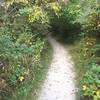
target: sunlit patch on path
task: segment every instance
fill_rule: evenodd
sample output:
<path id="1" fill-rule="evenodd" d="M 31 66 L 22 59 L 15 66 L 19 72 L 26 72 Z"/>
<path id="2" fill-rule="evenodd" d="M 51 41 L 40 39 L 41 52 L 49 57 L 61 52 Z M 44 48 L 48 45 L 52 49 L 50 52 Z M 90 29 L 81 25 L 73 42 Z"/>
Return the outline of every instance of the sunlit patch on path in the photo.
<path id="1" fill-rule="evenodd" d="M 76 100 L 75 91 L 74 76 L 75 76 L 73 70 L 73 63 L 70 58 L 70 55 L 69 55 L 67 50 L 59 43 L 54 39 L 52 37 L 48 37 L 48 39 L 50 43 L 53 48 L 54 51 L 52 63 L 51 62 L 50 68 L 48 72 L 46 80 L 45 80 L 41 90 L 40 95 L 38 99 L 39 100 Z"/>

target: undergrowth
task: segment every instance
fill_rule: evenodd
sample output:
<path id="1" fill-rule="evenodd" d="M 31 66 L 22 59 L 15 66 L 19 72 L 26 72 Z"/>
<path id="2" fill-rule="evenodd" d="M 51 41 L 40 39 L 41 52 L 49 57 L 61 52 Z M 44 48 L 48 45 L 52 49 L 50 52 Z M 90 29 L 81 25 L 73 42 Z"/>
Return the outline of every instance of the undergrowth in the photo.
<path id="1" fill-rule="evenodd" d="M 37 67 L 39 68 L 33 68 L 35 69 L 30 71 L 35 74 L 30 78 L 29 76 L 29 79 L 23 83 L 21 87 L 16 90 L 16 93 L 8 100 L 37 100 L 39 94 L 40 88 L 41 90 L 41 86 L 42 84 L 44 79 L 45 79 L 47 71 L 48 71 L 51 59 L 52 59 L 52 50 L 50 45 L 49 44 L 48 42 L 46 45 L 46 46 L 43 51 L 41 55 L 41 58 L 40 63 Z"/>
<path id="2" fill-rule="evenodd" d="M 76 81 L 77 79 L 78 95 L 80 98 L 80 100 L 99 100 L 100 98 L 100 1 L 98 0 L 81 0 L 83 1 L 77 0 L 70 0 L 68 4 L 65 7 L 63 4 L 61 11 L 61 15 L 58 19 L 56 16 L 51 21 L 53 26 L 52 30 L 53 29 L 56 34 L 54 34 L 58 39 L 60 41 L 64 43 L 65 44 L 69 45 L 71 52 L 71 53 L 73 57 L 73 61 L 75 62 L 75 66 L 77 74 Z"/>

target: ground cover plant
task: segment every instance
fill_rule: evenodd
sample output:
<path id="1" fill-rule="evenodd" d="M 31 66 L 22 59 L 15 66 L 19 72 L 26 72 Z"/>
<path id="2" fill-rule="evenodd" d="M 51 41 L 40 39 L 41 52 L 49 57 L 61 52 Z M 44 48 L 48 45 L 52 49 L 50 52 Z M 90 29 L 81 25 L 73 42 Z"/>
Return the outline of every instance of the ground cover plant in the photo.
<path id="1" fill-rule="evenodd" d="M 32 93 L 30 93 L 35 87 L 39 87 L 37 85 L 40 80 L 44 77 L 41 77 L 46 75 L 42 72 L 46 73 L 47 65 L 48 61 L 46 61 L 46 57 L 49 59 L 47 56 L 48 53 L 48 45 L 45 34 L 48 34 L 52 32 L 53 35 L 59 36 L 60 40 L 64 41 L 67 44 L 71 44 L 72 46 L 72 50 L 73 58 L 76 64 L 75 65 L 76 69 L 78 72 L 78 83 L 80 86 L 78 90 L 78 94 L 80 98 L 80 100 L 99 100 L 100 98 L 100 1 L 98 0 L 69 0 L 67 3 L 66 0 L 56 0 L 58 1 L 52 0 L 1 0 L 0 3 L 0 99 L 3 100 L 8 100 L 12 98 L 12 100 L 21 100 L 28 99 L 29 95 Z M 45 50 L 47 53 L 45 58 L 43 55 L 46 53 L 43 54 Z M 44 58 L 44 63 L 41 59 L 43 60 Z"/>
<path id="2" fill-rule="evenodd" d="M 47 51 L 47 48 L 49 48 L 49 45 L 47 41 L 44 37 L 46 37 L 41 33 L 44 33 L 47 29 L 48 27 L 46 23 L 48 21 L 44 18 L 49 17 L 45 15 L 44 14 L 38 3 L 40 2 L 37 0 L 36 2 L 25 0 L 6 0 L 8 1 L 4 1 L 0 2 L 0 99 L 5 100 L 16 100 L 14 99 L 19 100 L 26 99 L 26 98 L 29 94 L 32 88 L 34 91 L 38 86 L 39 82 L 42 81 L 43 78 L 47 68 L 48 68 L 48 60 L 51 56 L 51 49 Z M 43 54 L 42 54 L 45 49 L 45 53 L 43 57 Z M 44 60 L 44 65 L 43 63 L 42 56 Z M 35 97 L 31 97 L 34 98 L 35 100 Z M 36 12 L 38 13 L 33 13 Z M 31 4 L 32 2 L 32 6 Z"/>
<path id="3" fill-rule="evenodd" d="M 77 0 L 70 0 L 70 1 L 67 5 L 62 7 L 61 12 L 62 12 L 61 16 L 57 19 L 56 18 L 54 19 L 59 21 L 56 23 L 53 22 L 54 27 L 59 27 L 60 31 L 58 30 L 60 35 L 60 40 L 62 35 L 62 40 L 64 40 L 68 43 L 73 43 L 72 48 L 73 48 L 72 52 L 73 56 L 73 58 L 76 64 L 75 64 L 78 71 L 78 77 L 80 74 L 80 78 L 79 76 L 78 79 L 80 85 L 79 89 L 78 94 L 79 95 L 81 100 L 99 100 L 100 98 L 100 60 L 100 1 L 98 0 L 81 0 L 83 1 Z M 63 31 L 63 35 L 62 33 Z"/>

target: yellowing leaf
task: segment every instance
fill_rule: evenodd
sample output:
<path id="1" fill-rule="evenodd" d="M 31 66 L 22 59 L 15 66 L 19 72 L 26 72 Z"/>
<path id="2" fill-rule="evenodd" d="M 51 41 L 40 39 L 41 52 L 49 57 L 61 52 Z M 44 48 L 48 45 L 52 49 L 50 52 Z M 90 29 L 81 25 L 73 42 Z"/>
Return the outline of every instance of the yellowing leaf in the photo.
<path id="1" fill-rule="evenodd" d="M 19 79 L 21 82 L 25 79 L 23 76 L 20 76 Z"/>

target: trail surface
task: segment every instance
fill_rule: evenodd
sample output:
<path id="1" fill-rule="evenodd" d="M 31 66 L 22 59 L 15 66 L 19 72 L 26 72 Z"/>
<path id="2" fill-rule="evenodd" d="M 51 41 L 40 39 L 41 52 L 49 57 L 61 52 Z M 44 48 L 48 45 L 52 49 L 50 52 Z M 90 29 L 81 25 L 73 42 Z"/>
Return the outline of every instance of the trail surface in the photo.
<path id="1" fill-rule="evenodd" d="M 75 91 L 74 76 L 75 76 L 74 73 L 73 68 L 74 66 L 72 60 L 71 62 L 71 58 L 67 50 L 59 43 L 54 39 L 52 37 L 48 37 L 48 41 L 49 41 L 52 47 L 54 52 L 52 62 L 50 66 L 50 68 L 47 75 L 46 80 L 45 80 L 41 90 L 40 95 L 38 99 L 39 100 L 76 100 Z"/>

